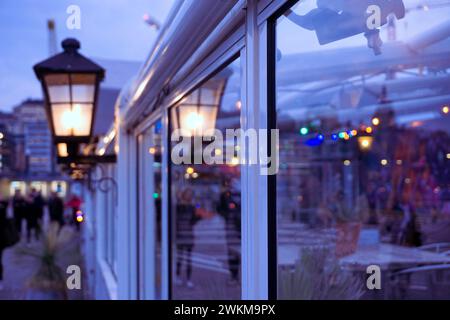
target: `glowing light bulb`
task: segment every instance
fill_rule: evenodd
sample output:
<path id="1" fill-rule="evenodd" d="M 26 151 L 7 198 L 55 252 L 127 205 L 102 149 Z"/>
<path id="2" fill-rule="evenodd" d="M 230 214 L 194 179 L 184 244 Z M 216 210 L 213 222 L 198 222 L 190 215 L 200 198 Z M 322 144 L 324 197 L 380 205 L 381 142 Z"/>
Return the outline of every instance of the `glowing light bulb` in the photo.
<path id="1" fill-rule="evenodd" d="M 383 159 L 380 161 L 381 165 L 386 166 L 388 163 L 389 162 L 385 159 Z"/>
<path id="2" fill-rule="evenodd" d="M 372 127 L 367 127 L 366 129 L 366 133 L 370 133 L 369 134 L 373 132 L 373 131 Z"/>
<path id="3" fill-rule="evenodd" d="M 194 172 L 194 168 L 190 167 L 189 166 L 186 170 L 186 173 L 189 174 L 193 174 Z"/>
<path id="4" fill-rule="evenodd" d="M 343 163 L 345 166 L 350 166 L 351 162 L 350 160 L 344 160 Z"/>
<path id="5" fill-rule="evenodd" d="M 64 129 L 67 130 L 71 131 L 71 134 L 73 134 L 73 131 L 77 129 L 82 127 L 83 123 L 82 111 L 81 106 L 77 104 L 73 106 L 72 110 L 65 111 L 62 116 L 62 124 Z"/>
<path id="6" fill-rule="evenodd" d="M 442 112 L 445 114 L 449 114 L 450 110 L 449 106 L 445 106 L 442 108 Z"/>
<path id="7" fill-rule="evenodd" d="M 239 159 L 237 157 L 233 157 L 231 161 L 231 165 L 230 163 L 231 166 L 235 166 L 239 164 Z"/>
<path id="8" fill-rule="evenodd" d="M 204 121 L 203 117 L 197 113 L 195 112 L 190 112 L 186 117 L 186 123 L 187 129 L 191 130 L 195 130 L 197 129 L 202 128 Z"/>
<path id="9" fill-rule="evenodd" d="M 371 148 L 373 140 L 373 138 L 369 136 L 360 136 L 358 139 L 359 145 L 362 150 L 367 150 Z"/>
<path id="10" fill-rule="evenodd" d="M 380 123 L 380 119 L 376 117 L 372 119 L 372 123 L 374 126 L 378 126 Z"/>
<path id="11" fill-rule="evenodd" d="M 300 134 L 303 135 L 307 135 L 309 133 L 309 129 L 305 127 L 302 127 L 300 130 Z"/>

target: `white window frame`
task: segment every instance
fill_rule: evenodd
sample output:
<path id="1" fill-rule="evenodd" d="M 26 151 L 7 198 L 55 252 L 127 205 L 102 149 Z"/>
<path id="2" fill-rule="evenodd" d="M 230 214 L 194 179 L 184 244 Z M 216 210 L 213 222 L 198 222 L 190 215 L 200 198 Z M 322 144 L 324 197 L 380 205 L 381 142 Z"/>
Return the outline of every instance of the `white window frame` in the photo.
<path id="1" fill-rule="evenodd" d="M 118 160 L 119 208 L 118 271 L 119 299 L 137 299 L 137 282 L 134 278 L 137 267 L 136 250 L 137 246 L 136 231 L 136 213 L 138 209 L 136 202 L 137 186 L 137 136 L 143 132 L 158 118 L 162 119 L 163 160 L 162 169 L 162 258 L 163 264 L 162 273 L 162 299 L 169 299 L 170 274 L 173 267 L 169 263 L 169 200 L 170 202 L 168 159 L 169 155 L 168 136 L 169 110 L 175 103 L 221 67 L 235 55 L 239 53 L 241 61 L 242 78 L 241 95 L 242 102 L 241 115 L 241 129 L 267 129 L 268 120 L 267 77 L 268 59 L 267 55 L 268 39 L 268 20 L 287 0 L 248 0 L 246 4 L 246 17 L 244 25 L 240 30 L 221 41 L 209 55 L 183 78 L 176 78 L 180 80 L 167 96 L 158 102 L 157 110 L 129 132 L 126 128 L 131 124 L 121 124 L 118 135 L 120 150 Z M 241 268 L 242 272 L 241 295 L 242 299 L 269 299 L 269 284 L 268 187 L 268 177 L 260 175 L 258 166 L 241 165 L 241 188 L 242 228 L 241 232 L 242 258 Z"/>

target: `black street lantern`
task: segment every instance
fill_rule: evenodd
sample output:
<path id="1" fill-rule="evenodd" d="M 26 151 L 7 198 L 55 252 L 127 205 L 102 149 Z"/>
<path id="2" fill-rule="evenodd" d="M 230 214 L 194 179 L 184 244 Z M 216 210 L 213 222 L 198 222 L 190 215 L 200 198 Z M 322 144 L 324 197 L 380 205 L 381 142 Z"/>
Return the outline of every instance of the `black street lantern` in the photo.
<path id="1" fill-rule="evenodd" d="M 79 53 L 80 43 L 75 39 L 69 38 L 62 41 L 63 52 L 53 56 L 35 65 L 34 70 L 42 85 L 46 103 L 50 127 L 54 138 L 54 142 L 58 144 L 58 152 L 60 156 L 65 156 L 62 153 L 73 150 L 73 146 L 88 142 L 92 136 L 95 117 L 99 84 L 104 78 L 105 70 L 94 62 L 88 59 Z"/>

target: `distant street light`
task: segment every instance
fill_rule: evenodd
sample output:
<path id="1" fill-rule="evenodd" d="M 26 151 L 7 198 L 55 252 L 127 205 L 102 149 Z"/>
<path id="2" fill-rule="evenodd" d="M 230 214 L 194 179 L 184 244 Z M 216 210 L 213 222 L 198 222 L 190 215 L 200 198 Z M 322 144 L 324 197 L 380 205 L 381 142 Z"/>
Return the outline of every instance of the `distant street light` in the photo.
<path id="1" fill-rule="evenodd" d="M 143 18 L 146 23 L 147 24 L 151 27 L 157 29 L 155 30 L 159 30 L 161 27 L 161 25 L 156 19 L 152 17 L 148 14 L 144 14 Z"/>

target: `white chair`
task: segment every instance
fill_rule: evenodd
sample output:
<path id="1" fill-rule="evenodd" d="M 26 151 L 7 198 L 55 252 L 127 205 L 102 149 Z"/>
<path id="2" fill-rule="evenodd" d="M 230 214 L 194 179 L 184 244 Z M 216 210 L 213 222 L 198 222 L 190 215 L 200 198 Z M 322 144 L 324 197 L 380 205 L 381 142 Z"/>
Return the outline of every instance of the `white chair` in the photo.
<path id="1" fill-rule="evenodd" d="M 415 299 L 419 298 L 424 299 L 428 298 L 435 299 L 450 299 L 450 264 L 441 264 L 437 265 L 432 265 L 410 268 L 399 271 L 391 275 L 391 285 L 395 286 L 393 291 L 395 294 L 394 298 L 399 299 L 405 299 L 410 298 Z"/>
<path id="2" fill-rule="evenodd" d="M 446 256 L 449 256 L 450 258 L 450 250 L 446 251 L 445 251 L 440 254 L 442 254 Z"/>
<path id="3" fill-rule="evenodd" d="M 418 249 L 426 251 L 429 251 L 439 253 L 450 250 L 450 243 L 448 242 L 444 242 L 440 243 L 434 243 L 418 247 Z"/>

